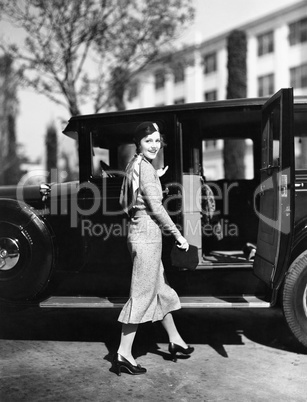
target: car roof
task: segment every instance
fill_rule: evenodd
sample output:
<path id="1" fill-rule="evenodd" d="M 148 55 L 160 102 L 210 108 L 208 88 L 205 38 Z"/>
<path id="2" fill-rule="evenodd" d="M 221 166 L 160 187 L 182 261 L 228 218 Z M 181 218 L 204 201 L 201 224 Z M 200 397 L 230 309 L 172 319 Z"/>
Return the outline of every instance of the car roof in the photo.
<path id="1" fill-rule="evenodd" d="M 105 113 L 88 114 L 72 116 L 69 121 L 68 124 L 63 131 L 63 133 L 73 138 L 76 138 L 76 128 L 79 122 L 91 121 L 99 119 L 103 119 L 114 118 L 118 119 L 123 118 L 123 119 L 135 116 L 139 116 L 151 114 L 151 116 L 168 113 L 191 111 L 198 111 L 208 109 L 214 109 L 225 108 L 229 109 L 234 108 L 253 108 L 260 109 L 270 97 L 259 97 L 257 98 L 243 98 L 222 100 L 190 103 L 142 108 L 119 111 L 103 112 Z M 307 96 L 296 96 L 294 99 L 294 104 L 298 106 L 301 105 L 307 105 Z"/>

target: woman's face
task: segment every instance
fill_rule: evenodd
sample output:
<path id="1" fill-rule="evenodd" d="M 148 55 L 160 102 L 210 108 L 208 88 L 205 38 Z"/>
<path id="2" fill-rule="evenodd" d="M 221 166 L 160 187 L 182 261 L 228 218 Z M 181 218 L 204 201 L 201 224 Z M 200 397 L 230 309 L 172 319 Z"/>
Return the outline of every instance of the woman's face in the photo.
<path id="1" fill-rule="evenodd" d="M 141 139 L 139 148 L 140 152 L 141 153 L 149 160 L 154 160 L 156 157 L 161 147 L 161 141 L 160 134 L 159 132 L 155 132 Z"/>

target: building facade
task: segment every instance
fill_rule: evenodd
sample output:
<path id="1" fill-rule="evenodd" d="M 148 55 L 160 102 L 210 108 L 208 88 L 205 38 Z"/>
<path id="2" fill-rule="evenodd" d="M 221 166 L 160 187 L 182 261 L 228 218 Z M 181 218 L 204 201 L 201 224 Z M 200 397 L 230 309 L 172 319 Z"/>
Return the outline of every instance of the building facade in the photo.
<path id="1" fill-rule="evenodd" d="M 307 0 L 305 0 L 236 28 L 245 32 L 247 39 L 247 97 L 270 96 L 282 87 L 293 87 L 295 96 L 307 94 Z M 179 50 L 150 66 L 136 77 L 127 96 L 127 109 L 145 107 L 225 99 L 228 75 L 227 70 L 227 41 L 230 31 L 215 37 Z"/>

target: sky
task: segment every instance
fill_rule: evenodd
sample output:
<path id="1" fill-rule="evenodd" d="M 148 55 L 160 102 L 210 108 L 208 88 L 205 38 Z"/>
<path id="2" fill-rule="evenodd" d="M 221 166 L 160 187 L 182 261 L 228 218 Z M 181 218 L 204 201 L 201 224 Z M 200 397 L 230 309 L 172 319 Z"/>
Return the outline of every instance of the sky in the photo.
<path id="1" fill-rule="evenodd" d="M 182 34 L 179 40 L 185 43 L 192 43 L 197 37 L 197 40 L 206 40 L 217 35 L 270 13 L 299 2 L 298 0 L 194 0 L 196 11 L 194 24 L 190 27 L 188 31 Z M 44 138 L 47 127 L 50 123 L 54 122 L 60 131 L 65 127 L 65 123 L 70 117 L 68 111 L 55 105 L 42 95 L 38 95 L 29 90 L 24 90 L 19 92 L 19 114 L 17 118 L 17 140 L 22 146 L 24 152 L 32 162 L 38 159 L 44 159 L 45 148 L 44 143 Z M 70 140 L 65 135 L 59 134 L 59 147 L 66 147 Z"/>
<path id="2" fill-rule="evenodd" d="M 264 16 L 270 13 L 286 7 L 301 2 L 298 0 L 194 0 L 194 4 L 196 9 L 195 22 L 193 27 L 191 27 L 191 31 L 199 32 L 202 36 L 202 40 L 206 40 L 210 38 L 234 28 L 239 25 L 242 25 L 260 17 Z"/>

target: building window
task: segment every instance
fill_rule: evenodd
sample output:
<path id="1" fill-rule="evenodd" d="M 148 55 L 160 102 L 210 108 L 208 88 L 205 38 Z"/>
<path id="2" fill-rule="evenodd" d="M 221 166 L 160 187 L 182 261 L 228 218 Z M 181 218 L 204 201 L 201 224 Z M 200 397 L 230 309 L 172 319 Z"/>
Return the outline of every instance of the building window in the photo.
<path id="1" fill-rule="evenodd" d="M 293 23 L 289 24 L 289 41 L 290 45 L 293 45 L 307 41 L 307 18 L 303 18 L 303 19 L 297 21 Z"/>
<path id="2" fill-rule="evenodd" d="M 173 68 L 174 81 L 175 85 L 177 83 L 183 82 L 185 77 L 185 69 L 182 63 L 177 63 Z"/>
<path id="3" fill-rule="evenodd" d="M 306 64 L 293 68 L 290 69 L 290 86 L 294 88 L 306 88 L 307 86 L 307 64 Z"/>
<path id="4" fill-rule="evenodd" d="M 165 82 L 165 74 L 164 70 L 159 70 L 155 72 L 155 89 L 159 89 L 164 88 Z"/>
<path id="5" fill-rule="evenodd" d="M 274 52 L 274 38 L 273 31 L 270 31 L 258 36 L 258 56 L 261 56 L 270 53 Z"/>
<path id="6" fill-rule="evenodd" d="M 207 101 L 212 101 L 217 100 L 217 92 L 216 90 L 212 90 L 212 91 L 205 92 L 204 96 L 204 100 Z"/>
<path id="7" fill-rule="evenodd" d="M 264 76 L 258 77 L 258 96 L 261 97 L 270 95 L 274 93 L 274 74 L 269 74 Z"/>
<path id="8" fill-rule="evenodd" d="M 185 98 L 177 98 L 179 99 L 175 99 L 174 102 L 175 105 L 180 104 L 184 104 L 185 102 Z"/>
<path id="9" fill-rule="evenodd" d="M 130 85 L 128 93 L 128 99 L 130 102 L 135 98 L 138 96 L 138 82 L 134 81 L 136 82 L 132 82 Z"/>
<path id="10" fill-rule="evenodd" d="M 204 72 L 205 74 L 209 74 L 217 70 L 217 57 L 216 53 L 212 53 L 205 55 L 203 60 L 204 62 Z"/>

